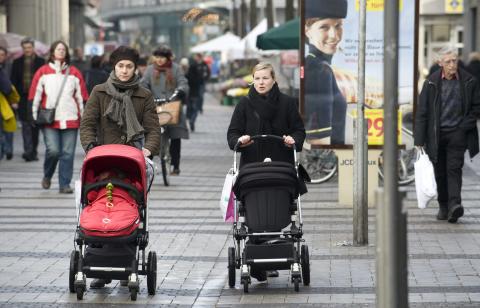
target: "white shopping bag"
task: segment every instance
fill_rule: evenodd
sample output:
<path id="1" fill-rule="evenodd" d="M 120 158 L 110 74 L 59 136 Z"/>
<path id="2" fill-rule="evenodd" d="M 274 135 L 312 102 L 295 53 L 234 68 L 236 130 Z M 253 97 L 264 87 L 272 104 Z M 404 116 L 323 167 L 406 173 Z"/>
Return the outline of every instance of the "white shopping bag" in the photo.
<path id="1" fill-rule="evenodd" d="M 233 221 L 234 201 L 234 195 L 232 191 L 232 188 L 235 182 L 236 176 L 234 172 L 233 168 L 231 168 L 226 175 L 219 204 L 222 215 L 224 221 Z"/>
<path id="2" fill-rule="evenodd" d="M 414 164 L 415 174 L 415 184 L 417 197 L 418 207 L 422 209 L 426 208 L 427 204 L 433 199 L 437 196 L 437 188 L 433 166 L 428 156 L 424 151 L 422 147 L 417 153 L 417 160 Z"/>

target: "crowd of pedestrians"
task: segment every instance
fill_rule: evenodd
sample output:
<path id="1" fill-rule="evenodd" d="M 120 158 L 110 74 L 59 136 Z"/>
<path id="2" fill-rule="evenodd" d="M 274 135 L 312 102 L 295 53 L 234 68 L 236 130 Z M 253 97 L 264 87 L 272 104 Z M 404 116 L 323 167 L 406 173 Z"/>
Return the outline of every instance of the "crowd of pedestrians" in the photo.
<path id="1" fill-rule="evenodd" d="M 69 47 L 64 41 L 56 41 L 51 45 L 50 52 L 46 57 L 36 54 L 34 39 L 26 37 L 21 42 L 23 53 L 18 59 L 9 59 L 7 49 L 0 46 L 0 68 L 1 88 L 0 101 L 5 101 L 0 120 L 0 159 L 12 160 L 14 154 L 13 141 L 18 119 L 22 132 L 23 146 L 22 158 L 27 162 L 38 161 L 38 153 L 39 137 L 42 136 L 46 149 L 41 186 L 45 189 L 49 189 L 58 164 L 59 193 L 72 193 L 71 181 L 73 174 L 74 156 L 80 124 L 85 115 L 91 115 L 88 119 L 92 123 L 99 120 L 91 117 L 95 112 L 84 113 L 84 109 L 89 103 L 89 97 L 94 92 L 94 103 L 103 91 L 123 102 L 126 94 L 131 92 L 120 83 L 116 84 L 115 68 L 119 61 L 113 63 L 111 57 L 94 55 L 87 61 L 84 56 L 82 48 L 75 48 L 71 57 Z M 177 64 L 174 53 L 168 46 L 164 45 L 155 49 L 151 56 L 138 57 L 132 61 L 134 68 L 133 73 L 137 82 L 132 87 L 140 86 L 149 90 L 156 99 L 181 100 L 182 104 L 179 123 L 165 127 L 165 135 L 170 139 L 171 175 L 180 174 L 181 139 L 189 139 L 189 131 L 194 132 L 197 114 L 203 112 L 203 98 L 205 91 L 205 85 L 210 76 L 210 69 L 200 53 L 180 60 Z M 51 123 L 39 125 L 36 120 L 38 112 L 45 109 L 55 109 L 54 118 Z M 90 134 L 89 143 L 102 143 L 100 136 Z M 135 90 L 132 97 L 133 102 L 137 99 L 135 93 L 139 92 Z M 128 143 L 133 140 L 119 140 L 117 142 Z M 150 151 L 150 155 L 159 154 L 155 151 Z M 9 121 L 4 120 L 8 116 Z"/>

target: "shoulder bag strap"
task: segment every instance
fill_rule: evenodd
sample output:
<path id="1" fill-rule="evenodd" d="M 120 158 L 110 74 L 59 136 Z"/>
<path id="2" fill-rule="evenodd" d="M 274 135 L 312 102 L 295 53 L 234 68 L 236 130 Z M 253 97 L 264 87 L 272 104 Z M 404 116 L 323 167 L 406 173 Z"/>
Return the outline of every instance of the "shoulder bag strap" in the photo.
<path id="1" fill-rule="evenodd" d="M 59 101 L 63 91 L 68 77 L 70 72 L 70 66 L 68 66 L 65 73 L 60 90 L 56 99 L 55 105 L 55 109 L 57 108 Z"/>

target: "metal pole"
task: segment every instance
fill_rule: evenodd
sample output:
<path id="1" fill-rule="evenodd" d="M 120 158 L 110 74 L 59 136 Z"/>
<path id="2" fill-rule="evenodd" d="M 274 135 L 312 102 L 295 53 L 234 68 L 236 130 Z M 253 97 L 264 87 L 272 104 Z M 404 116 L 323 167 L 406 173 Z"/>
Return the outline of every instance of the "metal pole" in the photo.
<path id="1" fill-rule="evenodd" d="M 384 121 L 384 148 L 383 152 L 384 164 L 384 193 L 377 201 L 377 217 L 378 221 L 377 236 L 377 307 L 402 308 L 408 307 L 407 256 L 406 221 L 406 211 L 402 207 L 401 197 L 398 191 L 397 166 L 397 156 L 398 148 L 397 144 L 398 116 L 398 48 L 399 26 L 399 0 L 385 1 L 384 18 Z"/>
<path id="2" fill-rule="evenodd" d="M 367 142 L 364 115 L 365 87 L 365 76 L 366 22 L 366 0 L 360 0 L 359 33 L 359 43 L 358 52 L 359 56 L 358 63 L 358 88 L 357 115 L 355 128 L 354 153 L 355 162 L 354 175 L 354 187 L 353 226 L 353 242 L 355 246 L 368 245 L 368 195 L 367 186 L 368 182 L 367 165 L 367 151 L 368 147 Z"/>

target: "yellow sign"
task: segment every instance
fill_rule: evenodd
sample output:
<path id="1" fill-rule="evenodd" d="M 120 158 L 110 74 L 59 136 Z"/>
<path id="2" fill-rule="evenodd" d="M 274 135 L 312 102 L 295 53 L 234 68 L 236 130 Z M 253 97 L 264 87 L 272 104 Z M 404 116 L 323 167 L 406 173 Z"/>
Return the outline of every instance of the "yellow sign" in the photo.
<path id="1" fill-rule="evenodd" d="M 448 13 L 463 13 L 464 9 L 463 8 L 463 0 L 445 0 L 445 12 Z"/>
<path id="2" fill-rule="evenodd" d="M 384 9 L 384 4 L 385 0 L 366 0 L 367 11 L 383 11 Z M 356 11 L 359 11 L 360 5 L 360 0 L 356 0 L 355 3 Z M 399 3 L 400 11 L 402 10 L 403 6 L 403 0 L 400 0 Z"/>
<path id="3" fill-rule="evenodd" d="M 384 141 L 384 122 L 383 109 L 365 109 L 365 118 L 367 121 L 367 125 L 368 145 L 383 145 Z M 398 112 L 398 133 L 397 131 L 398 139 L 398 144 L 401 144 L 402 138 L 401 134 L 402 122 L 402 114 L 400 110 Z M 353 118 L 356 118 L 356 110 L 353 110 Z"/>

